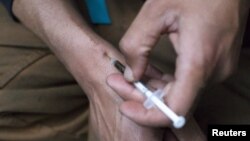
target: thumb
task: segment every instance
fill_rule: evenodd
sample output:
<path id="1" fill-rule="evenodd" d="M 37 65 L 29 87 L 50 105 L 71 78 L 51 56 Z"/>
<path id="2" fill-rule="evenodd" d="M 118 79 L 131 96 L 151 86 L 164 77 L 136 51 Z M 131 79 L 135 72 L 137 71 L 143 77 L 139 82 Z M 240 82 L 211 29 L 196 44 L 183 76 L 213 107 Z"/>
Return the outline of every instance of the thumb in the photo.
<path id="1" fill-rule="evenodd" d="M 157 2 L 151 3 L 153 2 L 145 2 L 145 3 L 141 10 L 126 33 L 122 39 L 120 43 L 120 48 L 126 59 L 128 66 L 126 67 L 125 74 L 125 78 L 129 81 L 134 81 L 140 79 L 140 78 L 144 72 L 148 63 L 148 57 L 150 52 L 159 39 L 162 33 L 166 28 L 166 25 L 164 21 L 165 19 L 160 16 L 163 11 L 160 10 L 154 5 L 158 3 Z"/>

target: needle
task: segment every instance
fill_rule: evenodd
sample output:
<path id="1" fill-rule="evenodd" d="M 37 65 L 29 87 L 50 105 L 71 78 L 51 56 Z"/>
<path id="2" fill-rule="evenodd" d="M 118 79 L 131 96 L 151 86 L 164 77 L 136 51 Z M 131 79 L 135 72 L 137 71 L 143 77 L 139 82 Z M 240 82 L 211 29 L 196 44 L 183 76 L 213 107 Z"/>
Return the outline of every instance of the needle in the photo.
<path id="1" fill-rule="evenodd" d="M 147 108 L 151 108 L 154 105 L 160 110 L 168 117 L 170 118 L 173 123 L 173 126 L 178 129 L 183 127 L 184 126 L 186 121 L 184 117 L 183 116 L 179 116 L 175 113 L 165 104 L 164 103 L 161 97 L 156 93 L 160 91 L 153 92 L 151 91 L 140 82 L 138 81 L 136 82 L 133 83 L 133 85 L 148 99 L 144 102 L 144 106 Z M 125 66 L 122 64 L 117 60 L 110 57 L 109 57 L 111 61 L 112 65 L 113 65 L 123 74 L 125 70 Z"/>

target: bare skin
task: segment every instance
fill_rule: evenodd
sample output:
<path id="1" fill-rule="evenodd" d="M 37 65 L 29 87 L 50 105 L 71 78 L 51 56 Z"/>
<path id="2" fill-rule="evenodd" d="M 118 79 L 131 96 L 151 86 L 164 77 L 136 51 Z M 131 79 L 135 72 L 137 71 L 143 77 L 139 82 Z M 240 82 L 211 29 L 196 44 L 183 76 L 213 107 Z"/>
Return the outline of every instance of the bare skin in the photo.
<path id="1" fill-rule="evenodd" d="M 72 74 L 86 93 L 90 102 L 90 118 L 92 134 L 90 136 L 90 140 L 117 141 L 155 141 L 162 140 L 163 136 L 162 131 L 136 124 L 128 119 L 127 116 L 134 120 L 125 112 L 126 117 L 119 112 L 119 106 L 123 100 L 111 89 L 106 84 L 106 80 L 109 75 L 118 72 L 111 66 L 107 55 L 125 62 L 123 56 L 118 52 L 107 42 L 94 33 L 81 18 L 71 5 L 69 0 L 35 0 L 37 1 L 29 0 L 23 1 L 19 0 L 15 0 L 13 9 L 16 16 L 20 19 L 22 23 L 34 32 L 45 41 L 60 60 Z M 164 124 L 168 123 L 165 119 L 164 117 Z M 191 139 L 189 138 L 183 138 L 181 140 Z M 88 61 L 90 57 L 92 61 Z M 169 137 L 175 140 L 176 138 Z M 125 42 L 126 38 L 122 41 Z M 156 125 L 158 124 L 152 123 L 152 124 Z"/>
<path id="2" fill-rule="evenodd" d="M 142 125 L 151 126 L 170 126 L 170 120 L 159 111 L 154 109 L 150 110 L 145 109 L 142 104 L 142 100 L 139 93 L 130 93 L 136 90 L 126 81 L 135 81 L 140 79 L 147 74 L 146 72 L 150 65 L 148 61 L 150 52 L 163 34 L 167 34 L 171 41 L 177 54 L 176 69 L 174 74 L 167 74 L 165 78 L 173 78 L 164 87 L 164 93 L 168 95 L 164 99 L 165 103 L 178 114 L 184 116 L 188 114 L 197 96 L 199 90 L 206 84 L 208 80 L 213 79 L 217 81 L 221 81 L 230 75 L 237 63 L 239 51 L 241 44 L 244 27 L 245 22 L 249 7 L 249 1 L 245 0 L 218 0 L 214 1 L 208 0 L 183 0 L 147 0 L 141 10 L 121 41 L 120 47 L 125 56 L 128 65 L 125 71 L 125 75 L 126 80 L 120 75 L 113 75 L 108 78 L 108 83 L 119 95 L 125 99 L 121 106 L 121 112 L 132 120 Z M 162 77 L 157 80 L 162 80 Z"/>
<path id="3" fill-rule="evenodd" d="M 48 44 L 51 49 L 59 59 L 73 75 L 88 97 L 90 102 L 90 125 L 91 135 L 89 135 L 89 140 L 112 141 L 160 141 L 163 137 L 162 131 L 138 125 L 130 120 L 119 112 L 119 104 L 123 101 L 106 83 L 107 76 L 118 71 L 110 65 L 110 61 L 107 56 L 123 60 L 123 56 L 106 41 L 93 32 L 75 10 L 72 5 L 70 0 L 15 0 L 14 2 L 13 9 L 14 13 L 24 25 L 35 33 Z"/>

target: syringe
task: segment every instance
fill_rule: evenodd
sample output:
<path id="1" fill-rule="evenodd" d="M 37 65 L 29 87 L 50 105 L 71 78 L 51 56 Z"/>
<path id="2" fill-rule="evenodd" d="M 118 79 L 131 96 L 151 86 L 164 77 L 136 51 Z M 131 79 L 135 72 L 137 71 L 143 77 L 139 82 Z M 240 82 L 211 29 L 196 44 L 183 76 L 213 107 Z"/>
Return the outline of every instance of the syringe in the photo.
<path id="1" fill-rule="evenodd" d="M 133 84 L 137 89 L 138 90 L 147 98 L 145 102 L 144 101 L 144 106 L 148 109 L 153 108 L 151 107 L 155 106 L 160 110 L 168 117 L 169 117 L 173 124 L 173 127 L 178 129 L 183 127 L 184 126 L 186 121 L 184 117 L 183 116 L 179 116 L 175 113 L 165 104 L 164 103 L 162 97 L 163 97 L 162 92 L 163 91 L 158 90 L 154 92 L 150 91 L 144 84 L 138 81 L 136 82 L 133 83 Z M 123 74 L 125 70 L 125 66 L 117 60 L 111 58 L 111 63 Z"/>

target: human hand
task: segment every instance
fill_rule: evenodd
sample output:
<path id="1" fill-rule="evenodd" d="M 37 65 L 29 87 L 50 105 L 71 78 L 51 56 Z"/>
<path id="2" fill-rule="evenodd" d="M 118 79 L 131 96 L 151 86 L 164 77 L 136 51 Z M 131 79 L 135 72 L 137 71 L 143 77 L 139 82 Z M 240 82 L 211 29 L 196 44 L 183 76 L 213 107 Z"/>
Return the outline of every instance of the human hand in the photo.
<path id="1" fill-rule="evenodd" d="M 113 73 L 117 72 L 111 64 L 108 56 L 121 60 L 123 59 L 122 55 L 107 42 L 90 29 L 76 10 L 74 9 L 72 1 L 64 0 L 28 0 L 24 1 L 20 0 L 15 0 L 13 4 L 13 12 L 23 24 L 35 33 L 45 42 L 74 77 L 87 96 L 90 104 L 89 133 L 89 140 L 112 141 L 160 141 L 162 138 L 162 131 L 151 128 L 140 126 L 127 118 L 119 112 L 119 104 L 121 103 L 121 99 L 106 83 L 107 76 Z M 69 133 L 79 137 L 78 131 L 83 129 L 75 129 L 75 133 Z M 69 131 L 61 131 L 65 133 Z"/>
<path id="2" fill-rule="evenodd" d="M 242 34 L 243 25 L 246 11 L 249 6 L 246 0 L 219 0 L 211 2 L 210 0 L 175 1 L 169 0 L 147 0 L 136 18 L 121 41 L 121 49 L 125 56 L 128 65 L 125 71 L 125 78 L 129 81 L 135 81 L 144 76 L 149 64 L 148 59 L 150 52 L 161 36 L 163 34 L 167 34 L 172 42 L 175 50 L 177 54 L 176 67 L 175 73 L 172 80 L 164 87 L 164 93 L 167 94 L 164 99 L 165 103 L 179 115 L 187 115 L 199 91 L 212 76 L 219 81 L 225 79 L 232 71 L 237 61 Z M 121 106 L 122 113 L 138 123 L 143 125 L 152 126 L 160 126 L 167 125 L 171 122 L 159 111 L 154 109 L 150 110 L 146 110 L 142 105 L 142 101 L 138 97 L 139 93 L 134 93 L 134 88 L 129 87 L 121 77 L 114 75 L 108 78 L 108 84 L 126 100 Z M 115 81 L 117 83 L 111 83 Z"/>
<path id="3" fill-rule="evenodd" d="M 164 138 L 164 140 L 174 141 L 178 139 L 180 139 L 180 141 L 184 141 L 188 139 L 190 140 L 197 141 L 201 141 L 205 140 L 205 136 L 204 135 L 197 124 L 195 120 L 191 117 L 189 121 L 185 127 L 180 130 L 181 129 L 175 130 L 171 130 L 174 132 L 170 132 L 172 131 L 168 129 L 165 129 Z M 126 81 L 124 80 L 123 75 L 115 73 L 117 74 L 113 74 L 108 78 L 107 82 L 108 84 L 113 86 L 121 96 L 124 100 L 135 99 L 138 101 L 143 102 L 146 100 L 145 97 L 142 96 L 139 91 L 135 89 Z M 155 91 L 158 89 L 162 89 L 166 83 L 172 79 L 171 76 L 164 75 L 159 71 L 153 67 L 149 66 L 148 67 L 146 73 L 145 71 L 144 83 L 151 91 Z M 122 73 L 123 68 L 119 67 L 119 69 Z M 132 104 L 131 108 L 134 108 L 132 106 L 137 106 Z M 131 93 L 128 96 L 127 93 Z M 140 106 L 142 105 L 137 105 Z"/>
<path id="4" fill-rule="evenodd" d="M 139 141 L 161 141 L 163 137 L 163 130 L 138 125 L 134 122 L 130 120 L 119 112 L 119 106 L 122 101 L 121 99 L 106 83 L 107 76 L 113 73 L 117 72 L 111 64 L 108 55 L 109 56 L 122 59 L 121 54 L 117 53 L 110 45 L 103 43 L 101 48 L 104 49 L 108 56 L 107 56 L 102 53 L 98 52 L 90 52 L 86 54 L 94 54 L 96 55 L 91 57 L 91 61 L 88 60 L 89 56 L 86 55 L 86 58 L 80 55 L 76 55 L 81 58 L 72 58 L 75 63 L 78 64 L 77 68 L 72 68 L 70 72 L 78 71 L 73 73 L 78 82 L 88 97 L 90 104 L 90 122 L 91 128 L 93 132 L 89 133 L 97 133 L 94 136 L 99 138 L 91 138 L 94 137 L 90 135 L 90 140 L 110 141 L 111 140 L 128 141 L 132 140 Z"/>

